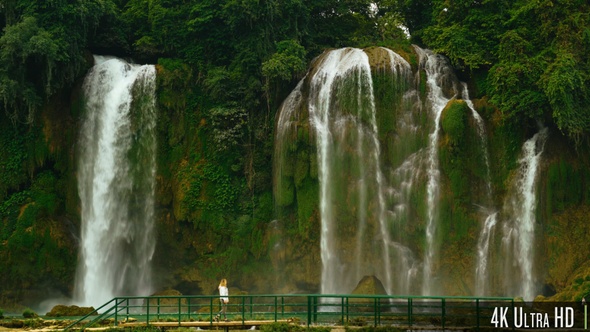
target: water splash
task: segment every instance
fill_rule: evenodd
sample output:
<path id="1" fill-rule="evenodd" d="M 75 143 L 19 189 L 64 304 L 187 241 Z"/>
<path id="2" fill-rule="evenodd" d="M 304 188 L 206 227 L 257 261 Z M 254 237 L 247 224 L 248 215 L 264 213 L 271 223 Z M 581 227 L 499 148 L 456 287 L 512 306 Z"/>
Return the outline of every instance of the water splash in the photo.
<path id="1" fill-rule="evenodd" d="M 147 295 L 152 291 L 150 265 L 155 246 L 153 235 L 154 221 L 155 161 L 156 148 L 155 73 L 154 66 L 142 66 L 130 64 L 115 58 L 95 56 L 95 65 L 86 77 L 83 87 L 86 104 L 86 111 L 80 135 L 78 169 L 78 187 L 81 204 L 81 249 L 75 287 L 75 301 L 83 305 L 100 305 L 118 295 Z"/>

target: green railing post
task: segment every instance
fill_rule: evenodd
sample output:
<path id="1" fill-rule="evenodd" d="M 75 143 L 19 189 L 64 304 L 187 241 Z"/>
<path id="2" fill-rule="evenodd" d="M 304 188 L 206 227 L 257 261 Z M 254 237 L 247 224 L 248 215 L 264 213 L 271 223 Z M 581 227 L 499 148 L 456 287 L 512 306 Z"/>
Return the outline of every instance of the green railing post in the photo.
<path id="1" fill-rule="evenodd" d="M 442 316 L 441 318 L 442 324 L 442 329 L 444 330 L 445 327 L 446 309 L 445 305 L 446 303 L 444 298 L 442 298 L 441 301 L 442 308 L 441 312 Z"/>
<path id="2" fill-rule="evenodd" d="M 413 303 L 412 298 L 408 298 L 408 323 L 410 328 L 411 328 L 413 324 L 412 309 Z"/>
<path id="3" fill-rule="evenodd" d="M 350 320 L 349 315 L 349 298 L 347 295 L 346 300 L 346 321 L 348 322 Z"/>
<path id="4" fill-rule="evenodd" d="M 281 318 L 284 318 L 285 310 L 285 303 L 284 296 L 281 296 Z"/>
<path id="5" fill-rule="evenodd" d="M 374 326 L 377 327 L 377 299 L 378 298 L 374 297 L 374 302 L 373 300 L 374 304 L 373 302 L 374 310 L 373 312 L 374 316 Z"/>
<path id="6" fill-rule="evenodd" d="M 251 296 L 249 296 L 250 302 L 250 318 L 253 318 L 253 297 Z"/>
<path id="7" fill-rule="evenodd" d="M 476 299 L 476 327 L 479 332 L 480 326 L 480 316 L 479 303 L 479 299 Z"/>
<path id="8" fill-rule="evenodd" d="M 344 325 L 345 324 L 344 319 L 345 308 L 344 304 L 345 298 L 344 296 L 342 297 L 341 298 L 341 323 Z"/>
<path id="9" fill-rule="evenodd" d="M 277 296 L 274 296 L 274 320 L 276 323 L 277 319 L 278 305 L 278 300 Z"/>
<path id="10" fill-rule="evenodd" d="M 187 318 L 189 322 L 191 319 L 191 309 L 192 311 L 191 302 L 191 297 L 187 297 L 187 309 L 188 316 Z"/>
<path id="11" fill-rule="evenodd" d="M 146 325 L 149 326 L 150 316 L 150 299 L 148 298 L 146 298 L 147 302 L 146 309 L 147 309 L 146 318 Z"/>
<path id="12" fill-rule="evenodd" d="M 318 313 L 317 315 L 318 300 L 318 296 L 316 295 L 314 295 L 313 300 L 313 321 L 315 325 L 317 323 L 317 319 Z"/>
<path id="13" fill-rule="evenodd" d="M 181 315 L 182 310 L 181 309 L 181 303 L 182 297 L 178 297 L 178 323 L 180 327 L 180 325 L 182 320 Z"/>
<path id="14" fill-rule="evenodd" d="M 210 322 L 212 326 L 213 318 L 213 297 L 210 297 Z"/>
<path id="15" fill-rule="evenodd" d="M 245 297 L 242 297 L 242 324 L 244 324 L 245 316 Z"/>
<path id="16" fill-rule="evenodd" d="M 116 327 L 118 324 L 118 298 L 115 298 L 115 317 L 114 326 Z"/>
<path id="17" fill-rule="evenodd" d="M 157 319 L 159 322 L 160 318 L 160 298 L 158 297 L 156 298 L 157 302 Z"/>
<path id="18" fill-rule="evenodd" d="M 311 313 L 312 307 L 311 309 L 312 303 L 311 295 L 308 295 L 307 298 L 307 326 L 309 327 L 311 324 Z"/>
<path id="19" fill-rule="evenodd" d="M 377 321 L 378 325 L 381 325 L 380 318 L 381 320 L 381 298 L 379 298 L 377 304 L 377 310 L 378 308 L 377 315 Z"/>

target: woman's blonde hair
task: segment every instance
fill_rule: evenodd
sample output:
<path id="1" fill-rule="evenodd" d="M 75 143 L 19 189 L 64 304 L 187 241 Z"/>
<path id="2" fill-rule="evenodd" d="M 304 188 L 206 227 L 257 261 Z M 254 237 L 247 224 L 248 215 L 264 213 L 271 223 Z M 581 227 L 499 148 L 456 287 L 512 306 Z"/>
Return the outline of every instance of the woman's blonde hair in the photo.
<path id="1" fill-rule="evenodd" d="M 224 279 L 221 279 L 219 286 L 223 286 L 226 287 L 227 285 L 227 281 L 224 277 Z"/>

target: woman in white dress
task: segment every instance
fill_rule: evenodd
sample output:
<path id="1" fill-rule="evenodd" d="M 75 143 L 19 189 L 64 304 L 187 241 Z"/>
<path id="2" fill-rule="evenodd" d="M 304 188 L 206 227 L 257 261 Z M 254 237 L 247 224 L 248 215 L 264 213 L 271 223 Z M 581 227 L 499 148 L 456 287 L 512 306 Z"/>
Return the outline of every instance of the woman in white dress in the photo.
<path id="1" fill-rule="evenodd" d="M 229 292 L 227 286 L 227 281 L 224 277 L 224 279 L 221 279 L 219 286 L 218 286 L 220 298 L 221 308 L 220 312 L 216 315 L 215 320 L 215 321 L 219 321 L 221 315 L 222 313 L 226 322 L 227 320 L 226 311 L 227 305 L 229 302 Z"/>

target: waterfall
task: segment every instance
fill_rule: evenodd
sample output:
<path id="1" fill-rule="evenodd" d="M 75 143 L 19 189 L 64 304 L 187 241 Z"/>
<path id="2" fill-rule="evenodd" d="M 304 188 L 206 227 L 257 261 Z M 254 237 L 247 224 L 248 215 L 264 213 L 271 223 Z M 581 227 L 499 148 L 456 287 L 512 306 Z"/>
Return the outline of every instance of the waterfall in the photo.
<path id="1" fill-rule="evenodd" d="M 487 295 L 488 274 L 489 252 L 490 241 L 497 221 L 497 216 L 498 212 L 493 208 L 493 193 L 491 179 L 491 169 L 489 159 L 489 153 L 484 121 L 475 109 L 473 103 L 470 99 L 467 84 L 463 82 L 462 85 L 463 86 L 462 97 L 470 109 L 477 126 L 478 135 L 481 141 L 480 144 L 483 154 L 484 164 L 486 168 L 486 201 L 483 210 L 485 216 L 477 244 L 477 259 L 475 271 L 475 294 L 481 296 Z"/>
<path id="2" fill-rule="evenodd" d="M 376 48 L 370 51 L 379 64 L 371 64 L 366 51 L 350 48 L 328 51 L 316 60 L 314 67 L 283 103 L 278 115 L 275 148 L 275 203 L 287 206 L 295 201 L 293 192 L 297 184 L 293 163 L 285 162 L 285 158 L 300 158 L 299 146 L 295 142 L 308 122 L 317 160 L 317 176 L 319 188 L 319 217 L 321 221 L 320 247 L 322 266 L 321 293 L 335 293 L 350 292 L 362 276 L 372 274 L 380 278 L 389 293 L 412 293 L 421 287 L 415 281 L 423 268 L 428 276 L 430 263 L 435 256 L 434 234 L 439 183 L 437 153 L 440 114 L 448 101 L 457 94 L 456 79 L 445 58 L 416 47 L 426 77 L 428 96 L 427 100 L 422 100 L 419 90 L 420 74 L 415 75 L 409 63 L 398 54 L 384 48 Z M 405 229 L 416 227 L 416 197 L 424 197 L 428 206 L 428 251 L 424 253 L 425 264 L 416 253 L 419 246 L 406 236 Z M 386 161 L 382 152 L 377 117 L 377 107 L 393 119 L 389 133 L 393 133 Z M 376 104 L 372 72 L 376 70 L 381 79 L 379 92 L 391 95 L 388 103 Z M 425 277 L 422 288 L 428 288 L 431 282 Z M 383 167 L 383 162 L 390 166 L 386 172 Z M 430 132 L 425 134 L 424 125 Z M 445 96 L 450 90 L 452 96 Z"/>
<path id="3" fill-rule="evenodd" d="M 290 165 L 286 164 L 286 154 L 291 150 L 290 145 L 297 140 L 297 123 L 299 115 L 297 111 L 300 108 L 302 101 L 301 87 L 304 80 L 301 80 L 296 87 L 288 96 L 282 104 L 278 114 L 277 127 L 275 136 L 273 177 L 274 179 L 273 193 L 275 200 L 275 209 L 279 210 L 282 203 L 283 191 L 287 191 L 289 196 L 293 196 L 293 188 L 285 188 L 286 185 L 283 183 L 284 171 Z"/>
<path id="4" fill-rule="evenodd" d="M 387 242 L 391 249 L 390 259 L 393 263 L 391 267 L 396 273 L 393 284 L 388 290 L 391 294 L 411 294 L 412 282 L 418 273 L 419 262 L 412 250 L 408 245 L 404 234 L 401 230 L 411 225 L 412 221 L 409 216 L 411 209 L 410 197 L 419 178 L 423 172 L 424 159 L 419 148 L 416 152 L 412 148 L 420 138 L 420 122 L 417 116 L 422 110 L 422 104 L 417 89 L 410 84 L 414 79 L 411 67 L 408 62 L 398 54 L 386 48 L 389 59 L 389 67 L 386 67 L 396 85 L 392 88 L 402 95 L 399 116 L 396 124 L 397 139 L 391 144 L 399 149 L 396 154 L 400 161 L 399 165 L 392 170 L 389 176 L 390 182 L 387 193 L 388 203 L 387 213 L 391 226 L 385 225 L 380 229 L 384 232 L 391 232 L 391 237 Z M 382 235 L 383 239 L 389 236 Z"/>
<path id="5" fill-rule="evenodd" d="M 513 183 L 504 206 L 505 220 L 503 227 L 502 247 L 506 257 L 504 270 L 505 276 L 505 283 L 504 288 L 512 294 L 521 294 L 524 300 L 532 301 L 536 295 L 537 287 L 534 275 L 535 244 L 536 204 L 536 198 L 535 187 L 538 176 L 541 157 L 548 134 L 548 128 L 543 128 L 537 133 L 524 143 L 522 149 L 522 157 L 519 161 L 519 167 L 516 179 Z"/>
<path id="6" fill-rule="evenodd" d="M 479 296 L 491 295 L 487 293 L 489 273 L 488 269 L 489 259 L 489 246 L 494 229 L 497 223 L 497 211 L 488 215 L 484 222 L 478 241 L 477 248 L 477 259 L 475 275 L 475 294 Z"/>
<path id="7" fill-rule="evenodd" d="M 75 286 L 75 301 L 83 305 L 100 305 L 119 295 L 148 295 L 152 290 L 150 265 L 155 248 L 154 229 L 155 155 L 156 151 L 155 71 L 154 66 L 147 65 L 141 66 L 127 63 L 119 59 L 99 56 L 95 56 L 95 64 L 86 77 L 83 85 L 85 101 L 85 116 L 80 134 L 78 168 L 78 188 L 81 206 L 81 248 Z"/>
<path id="8" fill-rule="evenodd" d="M 323 294 L 351 292 L 364 275 L 373 275 L 380 279 L 389 294 L 414 294 L 433 295 L 475 289 L 474 295 L 489 295 L 496 255 L 491 254 L 503 238 L 504 257 L 519 256 L 506 264 L 505 271 L 511 273 L 510 266 L 517 266 L 523 289 L 533 287 L 532 245 L 530 217 L 534 212 L 516 211 L 516 207 L 524 209 L 534 208 L 534 184 L 523 180 L 508 192 L 522 195 L 499 208 L 492 185 L 492 172 L 485 124 L 470 99 L 466 84 L 458 80 L 446 58 L 414 46 L 417 63 L 413 66 L 402 56 L 388 49 L 376 47 L 363 50 L 348 48 L 327 51 L 314 61 L 309 71 L 283 103 L 277 116 L 274 161 L 274 191 L 279 221 L 289 229 L 296 214 L 299 234 L 311 235 L 312 223 L 319 221 L 319 251 L 321 263 L 320 290 Z M 457 147 L 449 143 L 449 135 L 441 130 L 443 111 L 457 98 L 462 98 L 470 110 L 465 136 L 476 140 L 463 146 L 478 152 L 466 165 L 469 179 L 476 181 L 460 199 L 466 200 L 455 207 L 453 187 L 457 182 L 448 173 L 442 174 L 438 159 L 445 157 L 445 166 Z M 457 273 L 440 264 L 450 259 L 442 256 L 441 240 L 455 237 L 472 245 L 470 257 L 460 257 L 463 270 Z M 537 168 L 531 156 L 520 161 L 521 170 L 529 172 Z M 517 294 L 510 284 L 494 293 Z M 541 146 L 542 137 L 538 137 L 537 146 Z M 453 233 L 443 234 L 442 229 Z M 502 229 L 506 234 L 497 234 Z"/>
<path id="9" fill-rule="evenodd" d="M 469 91 L 466 83 L 462 82 L 463 89 L 462 94 L 463 99 L 466 103 L 472 112 L 472 115 L 477 125 L 478 134 L 480 138 L 481 142 L 480 146 L 484 152 L 483 154 L 484 164 L 486 168 L 486 197 L 487 201 L 486 204 L 492 204 L 493 194 L 491 179 L 491 175 L 490 173 L 491 169 L 489 159 L 489 154 L 487 138 L 484 121 L 477 111 L 476 111 L 472 101 L 470 100 L 469 95 Z M 488 214 L 490 217 L 494 212 Z"/>
<path id="10" fill-rule="evenodd" d="M 367 55 L 360 49 L 341 49 L 328 52 L 311 79 L 309 108 L 310 120 L 317 142 L 318 174 L 320 189 L 320 215 L 322 223 L 321 232 L 322 281 L 321 288 L 322 293 L 333 293 L 350 291 L 359 277 L 360 269 L 343 263 L 336 246 L 334 236 L 338 231 L 336 206 L 340 204 L 337 191 L 339 181 L 352 178 L 354 182 L 350 183 L 358 197 L 356 209 L 357 220 L 356 263 L 360 264 L 364 233 L 369 218 L 377 221 L 377 228 L 383 229 L 385 225 L 385 206 L 383 190 L 383 177 L 379 163 L 380 147 L 375 116 L 375 106 L 369 61 Z M 383 268 L 375 272 L 381 275 L 387 288 L 391 287 L 391 272 L 389 260 L 385 258 Z M 389 257 L 388 232 L 382 232 L 382 257 Z M 345 176 L 339 179 L 338 175 L 334 170 L 350 165 L 350 169 L 342 169 Z M 375 200 L 376 207 L 372 209 L 367 205 L 370 200 Z M 371 179 L 365 178 L 366 173 L 375 174 Z M 352 153 L 355 157 L 352 161 L 347 153 Z M 343 190 L 349 186 L 342 182 Z M 349 272 L 354 278 L 350 279 Z M 370 190 L 372 197 L 368 197 Z"/>
<path id="11" fill-rule="evenodd" d="M 428 50 L 423 50 L 415 47 L 427 75 L 428 95 L 428 101 L 430 105 L 430 110 L 434 125 L 433 129 L 429 135 L 428 160 L 427 205 L 426 246 L 425 250 L 423 275 L 422 294 L 427 295 L 432 295 L 432 287 L 433 283 L 432 268 L 433 263 L 437 255 L 438 246 L 435 242 L 435 238 L 437 227 L 437 213 L 440 182 L 440 173 L 438 157 L 438 148 L 441 113 L 451 98 L 446 96 L 443 89 L 449 79 L 449 75 L 452 75 L 451 68 L 445 58 Z M 452 90 L 456 95 L 457 88 L 453 83 Z"/>

